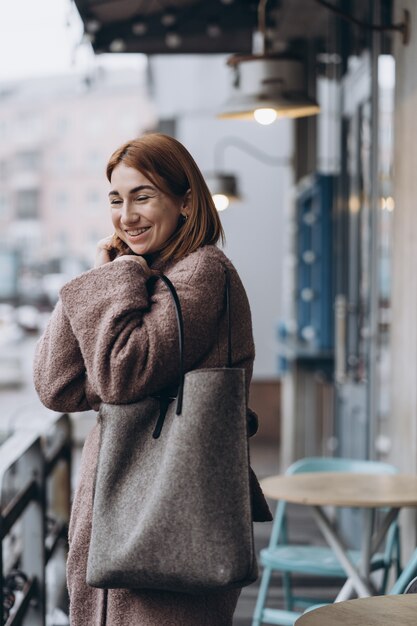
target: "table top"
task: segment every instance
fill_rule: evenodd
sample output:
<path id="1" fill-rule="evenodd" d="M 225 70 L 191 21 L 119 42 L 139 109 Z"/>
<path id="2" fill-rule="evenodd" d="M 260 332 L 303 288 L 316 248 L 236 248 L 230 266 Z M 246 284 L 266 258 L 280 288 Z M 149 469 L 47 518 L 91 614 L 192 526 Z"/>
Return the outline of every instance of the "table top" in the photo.
<path id="1" fill-rule="evenodd" d="M 331 604 L 311 611 L 303 615 L 296 621 L 295 626 L 403 626 L 415 626 L 417 622 L 417 594 L 407 594 L 403 595 L 397 595 L 375 596 Z"/>
<path id="2" fill-rule="evenodd" d="M 293 503 L 316 506 L 326 506 L 326 505 L 368 508 L 390 507 L 399 508 L 407 506 L 417 507 L 417 475 L 397 474 L 392 475 L 347 473 L 341 472 L 310 472 L 293 475 L 282 475 L 267 477 L 260 482 L 265 495 L 276 500 L 283 500 Z"/>

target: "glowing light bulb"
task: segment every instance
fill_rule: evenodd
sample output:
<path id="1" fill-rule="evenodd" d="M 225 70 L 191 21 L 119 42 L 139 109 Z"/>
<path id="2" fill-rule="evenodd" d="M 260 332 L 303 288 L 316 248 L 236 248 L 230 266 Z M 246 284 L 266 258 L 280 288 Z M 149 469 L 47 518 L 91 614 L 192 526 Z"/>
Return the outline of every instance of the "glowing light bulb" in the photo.
<path id="1" fill-rule="evenodd" d="M 85 25 L 87 32 L 91 33 L 95 33 L 99 31 L 101 27 L 101 23 L 98 20 L 94 19 L 90 19 L 86 20 Z"/>
<path id="2" fill-rule="evenodd" d="M 393 197 L 390 196 L 386 198 L 386 210 L 390 212 L 394 211 L 395 205 L 395 203 Z"/>
<path id="3" fill-rule="evenodd" d="M 214 194 L 212 197 L 216 208 L 218 212 L 225 210 L 229 205 L 229 199 L 226 195 L 222 194 Z"/>
<path id="4" fill-rule="evenodd" d="M 172 49 L 175 49 L 181 46 L 182 42 L 182 38 L 181 37 L 177 32 L 173 31 L 169 31 L 168 33 L 167 31 L 165 38 L 165 42 L 166 46 Z"/>
<path id="5" fill-rule="evenodd" d="M 255 110 L 253 114 L 256 121 L 263 125 L 268 125 L 274 122 L 277 118 L 277 114 L 275 110 L 270 108 L 260 108 Z"/>
<path id="6" fill-rule="evenodd" d="M 144 20 L 138 19 L 132 24 L 132 30 L 133 34 L 137 36 L 141 36 L 145 35 L 148 29 L 148 26 Z"/>
<path id="7" fill-rule="evenodd" d="M 126 44 L 123 39 L 119 38 L 117 38 L 112 41 L 109 46 L 109 50 L 114 53 L 120 53 L 125 51 L 126 49 Z"/>

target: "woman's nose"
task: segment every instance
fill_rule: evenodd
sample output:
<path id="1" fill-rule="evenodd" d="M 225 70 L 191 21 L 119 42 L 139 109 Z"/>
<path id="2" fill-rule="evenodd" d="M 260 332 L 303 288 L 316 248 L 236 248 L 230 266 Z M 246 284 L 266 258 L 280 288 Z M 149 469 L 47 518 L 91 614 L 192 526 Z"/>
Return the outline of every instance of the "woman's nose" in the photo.
<path id="1" fill-rule="evenodd" d="M 126 225 L 135 224 L 140 220 L 140 216 L 136 210 L 133 204 L 126 200 L 123 204 L 121 211 L 121 219 L 122 223 Z"/>

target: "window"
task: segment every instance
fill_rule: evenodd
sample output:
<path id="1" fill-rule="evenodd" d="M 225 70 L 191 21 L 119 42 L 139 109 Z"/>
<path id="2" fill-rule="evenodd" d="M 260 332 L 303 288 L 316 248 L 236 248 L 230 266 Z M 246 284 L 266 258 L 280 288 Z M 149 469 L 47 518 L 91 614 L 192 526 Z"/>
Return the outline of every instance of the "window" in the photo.
<path id="1" fill-rule="evenodd" d="M 6 193 L 2 192 L 0 192 L 0 219 L 7 217 L 9 208 L 8 198 Z"/>
<path id="2" fill-rule="evenodd" d="M 171 118 L 173 119 L 160 119 L 158 123 L 157 131 L 155 132 L 166 134 L 171 136 L 174 137 L 176 136 L 177 122 L 175 118 Z"/>
<path id="3" fill-rule="evenodd" d="M 64 134 L 69 130 L 70 124 L 70 120 L 66 117 L 59 117 L 61 118 L 57 119 L 56 126 L 59 134 L 63 135 Z"/>
<path id="4" fill-rule="evenodd" d="M 61 251 L 66 251 L 68 247 L 68 233 L 64 231 L 61 231 L 57 233 L 57 241 Z"/>
<path id="5" fill-rule="evenodd" d="M 17 116 L 16 123 L 17 127 L 20 132 L 20 134 L 28 136 L 32 135 L 37 134 L 41 131 L 41 118 L 36 114 L 31 111 L 20 111 Z"/>
<path id="6" fill-rule="evenodd" d="M 56 193 L 55 200 L 55 204 L 58 211 L 64 211 L 68 209 L 69 205 L 69 197 L 68 193 L 64 190 L 61 190 Z"/>
<path id="7" fill-rule="evenodd" d="M 6 160 L 0 160 L 0 181 L 4 182 L 7 180 L 8 170 L 8 164 Z"/>
<path id="8" fill-rule="evenodd" d="M 7 120 L 4 119 L 0 120 L 0 139 L 5 139 L 8 137 L 9 131 L 10 133 L 11 124 L 6 121 Z"/>
<path id="9" fill-rule="evenodd" d="M 67 154 L 63 153 L 58 153 L 55 158 L 55 170 L 58 172 L 64 172 L 68 171 L 69 167 L 69 158 Z"/>
<path id="10" fill-rule="evenodd" d="M 16 199 L 16 217 L 19 219 L 37 219 L 39 216 L 39 197 L 40 195 L 38 189 L 31 189 L 29 190 L 22 190 L 17 192 Z"/>
<path id="11" fill-rule="evenodd" d="M 31 172 L 38 171 L 39 169 L 41 154 L 37 151 L 28 151 L 16 154 L 16 168 L 18 172 Z"/>

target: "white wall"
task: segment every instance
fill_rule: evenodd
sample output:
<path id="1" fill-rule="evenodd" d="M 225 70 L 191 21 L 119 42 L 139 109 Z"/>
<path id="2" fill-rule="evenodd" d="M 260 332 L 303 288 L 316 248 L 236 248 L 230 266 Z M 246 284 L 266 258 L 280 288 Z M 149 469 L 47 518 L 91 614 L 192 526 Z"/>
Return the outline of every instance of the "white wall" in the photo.
<path id="1" fill-rule="evenodd" d="M 417 3 L 413 0 L 396 1 L 393 22 L 402 22 L 404 8 L 411 14 L 411 33 L 409 45 L 403 46 L 400 35 L 395 35 L 394 53 L 396 65 L 394 152 L 394 196 L 395 200 L 394 223 L 392 317 L 392 412 L 389 424 L 392 446 L 390 461 L 402 470 L 413 473 L 417 471 L 417 277 L 417 213 L 416 208 L 417 186 L 417 116 L 417 75 L 416 71 L 417 53 Z M 410 511 L 407 515 L 406 537 L 409 550 L 415 546 L 416 528 L 415 513 Z"/>
<path id="2" fill-rule="evenodd" d="M 256 354 L 254 378 L 269 379 L 277 377 L 276 338 L 277 321 L 282 317 L 282 285 L 284 214 L 284 203 L 288 198 L 292 175 L 291 167 L 266 165 L 242 150 L 231 145 L 225 147 L 222 157 L 225 170 L 238 176 L 242 201 L 229 206 L 221 215 L 227 241 L 224 251 L 234 263 L 246 288 L 252 309 Z M 266 127 L 250 122 L 218 120 L 215 115 L 227 97 L 228 85 L 228 70 L 223 56 L 197 57 L 183 57 L 179 56 L 155 57 L 151 66 L 158 112 L 161 118 L 177 117 L 177 138 L 184 143 L 196 160 L 202 171 L 213 171 L 217 165 L 214 161 L 215 146 L 228 137 L 242 139 L 267 155 L 290 157 L 292 150 L 292 124 L 285 120 Z"/>
<path id="3" fill-rule="evenodd" d="M 417 49 L 417 4 L 411 0 L 396 3 L 396 18 L 402 21 L 402 8 L 407 8 L 411 14 L 412 32 L 409 45 L 404 47 L 399 36 L 395 38 L 396 80 L 395 109 L 394 193 L 395 201 L 394 224 L 393 269 L 392 377 L 392 402 L 393 416 L 391 432 L 394 461 L 404 470 L 415 472 L 417 468 L 417 326 L 417 215 L 416 208 L 417 186 L 417 116 L 417 75 L 416 71 Z"/>

